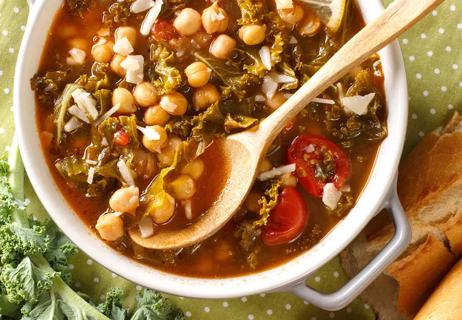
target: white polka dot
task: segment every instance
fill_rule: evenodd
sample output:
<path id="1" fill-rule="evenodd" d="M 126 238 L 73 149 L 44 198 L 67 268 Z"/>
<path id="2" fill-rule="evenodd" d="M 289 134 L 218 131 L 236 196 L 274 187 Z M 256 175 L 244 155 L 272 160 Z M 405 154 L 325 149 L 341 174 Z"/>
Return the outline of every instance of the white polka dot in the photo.
<path id="1" fill-rule="evenodd" d="M 352 308 L 350 307 L 349 307 L 346 309 L 347 313 L 351 313 L 352 312 Z"/>
<path id="2" fill-rule="evenodd" d="M 432 13 L 433 16 L 437 16 L 438 15 L 438 11 L 437 10 L 433 10 Z"/>
<path id="3" fill-rule="evenodd" d="M 269 309 L 266 311 L 267 315 L 272 315 L 273 313 L 272 309 Z"/>
<path id="4" fill-rule="evenodd" d="M 137 284 L 136 289 L 137 291 L 141 291 L 142 289 L 142 287 L 138 285 Z"/>
<path id="5" fill-rule="evenodd" d="M 254 320 L 255 318 L 253 314 L 249 314 L 247 318 L 249 319 L 247 320 Z"/>
<path id="6" fill-rule="evenodd" d="M 74 270 L 75 266 L 72 264 L 70 264 L 69 267 L 70 270 Z M 1 132 L 2 130 L 5 131 L 3 130 L 5 129 L 1 128 L 0 127 L 0 133 L 2 133 L 4 132 Z"/>
<path id="7" fill-rule="evenodd" d="M 429 93 L 426 89 L 424 92 L 423 90 L 423 96 L 427 97 L 428 95 L 429 97 Z"/>
<path id="8" fill-rule="evenodd" d="M 21 10 L 17 7 L 14 7 L 13 10 L 14 13 L 18 14 L 20 11 Z"/>
<path id="9" fill-rule="evenodd" d="M 449 89 L 445 86 L 442 86 L 441 89 L 442 92 L 447 92 L 448 90 Z"/>
<path id="10" fill-rule="evenodd" d="M 321 280 L 320 276 L 317 276 L 313 279 L 317 282 L 320 282 Z"/>
<path id="11" fill-rule="evenodd" d="M 100 281 L 101 280 L 97 277 L 96 276 L 93 280 L 94 283 L 99 283 Z"/>
<path id="12" fill-rule="evenodd" d="M 411 62 L 415 61 L 415 56 L 410 56 L 409 59 Z"/>
<path id="13" fill-rule="evenodd" d="M 223 307 L 225 308 L 229 307 L 229 303 L 226 301 L 225 300 L 222 304 Z"/>
<path id="14" fill-rule="evenodd" d="M 10 47 L 8 50 L 9 53 L 13 54 L 15 52 L 14 48 Z"/>
<path id="15" fill-rule="evenodd" d="M 402 40 L 402 42 L 405 46 L 406 45 L 409 43 L 409 40 L 405 38 L 405 39 Z"/>
<path id="16" fill-rule="evenodd" d="M 446 52 L 451 52 L 452 51 L 452 47 L 451 46 L 447 46 L 445 49 Z"/>
<path id="17" fill-rule="evenodd" d="M 291 304 L 286 304 L 285 307 L 286 310 L 290 310 L 292 308 Z"/>
<path id="18" fill-rule="evenodd" d="M 3 76 L 4 73 L 3 70 L 0 70 L 0 76 Z"/>
<path id="19" fill-rule="evenodd" d="M 462 87 L 462 82 L 459 82 L 459 87 Z"/>
<path id="20" fill-rule="evenodd" d="M 435 68 L 434 71 L 435 74 L 440 74 L 441 72 L 442 71 L 438 68 Z"/>
<path id="21" fill-rule="evenodd" d="M 422 74 L 421 73 L 417 73 L 416 76 L 416 78 L 420 80 L 421 78 L 422 80 Z"/>
<path id="22" fill-rule="evenodd" d="M 421 36 L 422 39 L 426 39 L 427 37 L 428 36 L 424 33 L 422 33 Z"/>
<path id="23" fill-rule="evenodd" d="M 450 10 L 454 12 L 455 10 L 456 12 L 456 7 L 453 3 L 450 7 Z"/>
<path id="24" fill-rule="evenodd" d="M 21 25 L 20 30 L 24 32 L 26 28 L 26 26 L 25 25 Z"/>
<path id="25" fill-rule="evenodd" d="M 329 314 L 329 318 L 333 319 L 334 317 L 335 319 L 335 313 L 331 312 Z"/>
<path id="26" fill-rule="evenodd" d="M 457 24 L 457 28 L 460 29 L 462 29 L 462 23 L 458 23 L 460 24 Z"/>
<path id="27" fill-rule="evenodd" d="M 243 303 L 247 302 L 248 298 L 247 300 L 247 297 L 242 297 L 241 300 Z"/>
<path id="28" fill-rule="evenodd" d="M 427 54 L 428 57 L 432 57 L 433 55 L 433 51 L 428 51 Z"/>
<path id="29" fill-rule="evenodd" d="M 4 128 L 0 128 L 0 134 L 4 134 L 5 133 L 5 129 Z M 70 267 L 74 265 L 70 265 L 69 267 L 71 270 L 74 269 Z"/>
<path id="30" fill-rule="evenodd" d="M 414 121 L 415 120 L 418 118 L 418 115 L 415 113 L 412 113 L 411 117 Z"/>
<path id="31" fill-rule="evenodd" d="M 8 31 L 6 30 L 2 30 L 2 35 L 4 36 L 8 36 Z"/>
<path id="32" fill-rule="evenodd" d="M 459 68 L 458 64 L 453 64 L 452 67 L 453 70 L 457 70 Z"/>
<path id="33" fill-rule="evenodd" d="M 185 314 L 186 317 L 190 318 L 192 315 L 193 314 L 189 311 L 186 311 Z"/>
<path id="34" fill-rule="evenodd" d="M 333 274 L 334 277 L 337 278 L 339 277 L 339 272 L 335 271 Z"/>
<path id="35" fill-rule="evenodd" d="M 261 297 L 263 298 L 267 295 L 265 293 L 261 293 L 260 296 Z"/>
<path id="36" fill-rule="evenodd" d="M 454 109 L 454 105 L 450 104 L 449 103 L 448 108 L 449 110 L 453 110 Z"/>
<path id="37" fill-rule="evenodd" d="M 303 302 L 305 305 L 309 305 L 310 303 L 308 301 L 304 300 Z"/>
<path id="38" fill-rule="evenodd" d="M 364 304 L 364 308 L 368 310 L 370 309 L 370 306 L 368 304 Z"/>
<path id="39" fill-rule="evenodd" d="M 88 264 L 86 265 L 92 265 L 93 264 L 93 260 L 89 259 L 88 259 L 86 263 Z"/>
<path id="40" fill-rule="evenodd" d="M 204 308 L 204 312 L 209 313 L 210 312 L 210 308 L 207 306 L 205 307 Z"/>
<path id="41" fill-rule="evenodd" d="M 440 34 L 444 34 L 445 33 L 445 29 L 443 28 L 439 28 L 438 31 Z"/>
<path id="42" fill-rule="evenodd" d="M 421 137 L 422 137 L 426 134 L 422 131 L 421 131 L 417 134 Z"/>
<path id="43" fill-rule="evenodd" d="M 8 152 L 11 150 L 11 146 L 7 146 L 9 145 L 5 146 L 5 151 Z"/>

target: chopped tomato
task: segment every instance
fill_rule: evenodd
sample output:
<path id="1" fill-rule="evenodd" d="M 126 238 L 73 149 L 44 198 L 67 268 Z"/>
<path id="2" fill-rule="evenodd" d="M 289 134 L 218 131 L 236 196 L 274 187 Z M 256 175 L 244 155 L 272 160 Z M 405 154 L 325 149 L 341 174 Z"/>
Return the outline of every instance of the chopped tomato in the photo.
<path id="1" fill-rule="evenodd" d="M 114 143 L 120 146 L 127 146 L 130 142 L 130 138 L 129 134 L 125 131 L 124 130 L 120 130 L 114 133 Z"/>
<path id="2" fill-rule="evenodd" d="M 178 35 L 172 23 L 168 21 L 162 20 L 158 20 L 154 25 L 152 29 L 152 34 L 155 40 L 160 41 L 165 41 L 163 42 L 169 41 L 177 37 Z"/>
<path id="3" fill-rule="evenodd" d="M 351 166 L 348 154 L 339 146 L 326 138 L 320 136 L 306 135 L 300 135 L 294 139 L 291 146 L 288 151 L 288 158 L 291 163 L 295 163 L 297 168 L 296 173 L 300 183 L 308 193 L 316 197 L 322 197 L 324 186 L 328 183 L 334 183 L 337 189 L 341 188 L 350 175 Z"/>
<path id="4" fill-rule="evenodd" d="M 292 187 L 286 187 L 282 191 L 278 205 L 271 211 L 268 223 L 263 230 L 262 237 L 263 243 L 268 246 L 274 246 L 289 243 L 297 239 L 303 231 L 306 225 L 309 216 L 307 208 L 303 198 L 296 188 Z"/>

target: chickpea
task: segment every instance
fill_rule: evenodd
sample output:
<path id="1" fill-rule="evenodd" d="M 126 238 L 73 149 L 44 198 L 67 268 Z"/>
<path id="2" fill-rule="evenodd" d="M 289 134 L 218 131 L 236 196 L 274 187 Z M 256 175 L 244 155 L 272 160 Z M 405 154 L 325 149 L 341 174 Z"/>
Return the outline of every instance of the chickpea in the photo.
<path id="1" fill-rule="evenodd" d="M 126 37 L 132 46 L 133 47 L 135 47 L 137 40 L 137 31 L 135 28 L 126 26 L 121 26 L 116 29 L 114 34 L 115 40 L 116 41 L 117 41 Z"/>
<path id="2" fill-rule="evenodd" d="M 225 34 L 221 34 L 223 35 L 220 35 L 214 40 L 210 46 L 209 51 L 212 55 L 219 59 L 226 60 L 230 55 L 237 45 L 236 40 Z"/>
<path id="3" fill-rule="evenodd" d="M 200 159 L 196 159 L 192 161 L 185 165 L 181 171 L 181 173 L 189 176 L 195 180 L 197 180 L 201 177 L 205 170 L 205 166 L 204 162 Z"/>
<path id="4" fill-rule="evenodd" d="M 185 69 L 185 73 L 188 79 L 188 82 L 191 87 L 195 87 L 196 88 L 201 87 L 207 84 L 210 79 L 212 71 L 209 67 L 202 62 L 195 62 L 191 64 Z"/>
<path id="5" fill-rule="evenodd" d="M 224 32 L 227 30 L 229 23 L 229 18 L 227 12 L 219 6 L 217 2 L 215 2 L 209 7 L 205 9 L 202 14 L 202 24 L 207 33 L 211 34 L 218 32 Z"/>
<path id="6" fill-rule="evenodd" d="M 116 88 L 113 92 L 112 101 L 112 105 L 115 106 L 119 103 L 119 107 L 118 112 L 124 114 L 130 114 L 135 113 L 137 109 L 135 105 L 134 97 L 130 91 L 124 88 Z"/>
<path id="7" fill-rule="evenodd" d="M 302 6 L 298 5 L 293 5 L 295 6 L 291 9 L 284 9 L 278 10 L 278 13 L 281 19 L 285 22 L 293 26 L 294 26 L 302 20 L 304 15 L 304 10 Z"/>
<path id="8" fill-rule="evenodd" d="M 142 82 L 136 86 L 133 93 L 136 103 L 142 107 L 148 107 L 153 105 L 157 103 L 158 99 L 157 91 L 156 89 L 151 83 L 147 82 Z"/>
<path id="9" fill-rule="evenodd" d="M 167 194 L 164 195 L 156 205 L 155 207 L 150 209 L 149 213 L 153 219 L 153 221 L 157 224 L 162 224 L 167 222 L 171 219 L 174 214 L 175 210 L 175 200 L 171 195 Z"/>
<path id="10" fill-rule="evenodd" d="M 252 191 L 247 197 L 245 201 L 245 205 L 247 209 L 251 212 L 257 213 L 259 212 L 261 207 L 259 203 L 258 204 L 259 200 L 263 197 L 263 194 L 259 192 L 256 191 Z"/>
<path id="11" fill-rule="evenodd" d="M 170 136 L 169 139 L 168 143 L 157 156 L 159 162 L 159 166 L 164 167 L 170 166 L 173 162 L 177 151 L 180 147 L 182 143 L 182 141 L 179 137 L 175 136 Z"/>
<path id="12" fill-rule="evenodd" d="M 258 173 L 262 173 L 271 170 L 273 168 L 273 164 L 271 162 L 268 158 L 264 158 L 260 163 L 258 167 Z"/>
<path id="13" fill-rule="evenodd" d="M 187 175 L 180 175 L 180 176 L 170 183 L 170 187 L 173 193 L 174 198 L 178 200 L 187 200 L 193 197 L 197 190 L 195 184 L 194 180 L 189 176 Z"/>
<path id="14" fill-rule="evenodd" d="M 246 26 L 242 26 L 239 30 L 239 36 L 244 43 L 248 45 L 257 45 L 261 43 L 265 40 L 266 36 L 266 25 L 244 25 Z"/>
<path id="15" fill-rule="evenodd" d="M 107 63 L 110 62 L 113 57 L 114 53 L 111 47 L 108 43 L 98 43 L 94 45 L 93 46 L 91 52 L 92 55 L 95 61 L 103 63 Z"/>
<path id="16" fill-rule="evenodd" d="M 147 109 L 144 115 L 144 122 L 148 125 L 157 125 L 162 126 L 166 124 L 169 120 L 170 119 L 170 115 L 163 109 L 158 105 L 157 105 Z"/>
<path id="17" fill-rule="evenodd" d="M 299 22 L 298 26 L 298 30 L 301 36 L 306 36 L 310 37 L 314 36 L 320 31 L 321 27 L 321 23 L 320 19 L 317 14 L 310 10 L 306 10 L 305 15 L 302 21 Z"/>
<path id="18" fill-rule="evenodd" d="M 152 130 L 154 135 L 154 133 L 158 133 L 159 138 L 155 140 L 153 139 L 148 135 L 144 135 L 142 139 L 142 142 L 145 148 L 154 153 L 156 152 L 160 152 L 161 149 L 167 145 L 168 141 L 168 136 L 166 131 L 163 127 L 156 125 L 153 126 L 147 127 L 146 130 Z"/>
<path id="19" fill-rule="evenodd" d="M 287 99 L 286 98 L 283 93 L 279 92 L 278 92 L 270 99 L 268 98 L 265 103 L 266 103 L 266 106 L 273 110 L 275 110 L 277 109 L 285 103 Z"/>
<path id="20" fill-rule="evenodd" d="M 195 10 L 191 8 L 186 8 L 181 11 L 175 19 L 173 25 L 178 32 L 179 33 L 184 36 L 190 36 L 194 34 L 200 30 L 201 26 L 201 17 L 200 13 Z"/>
<path id="21" fill-rule="evenodd" d="M 124 233 L 124 224 L 122 218 L 112 213 L 104 214 L 99 217 L 95 227 L 103 240 L 110 241 L 114 241 L 118 240 L 123 237 Z"/>
<path id="22" fill-rule="evenodd" d="M 89 43 L 83 38 L 74 38 L 70 40 L 69 41 L 69 45 L 71 48 L 75 48 L 88 52 L 89 47 Z"/>
<path id="23" fill-rule="evenodd" d="M 122 69 L 121 63 L 125 60 L 126 57 L 117 54 L 115 55 L 114 55 L 110 64 L 111 70 L 116 74 L 122 77 L 123 77 L 126 75 L 126 71 L 123 67 Z"/>
<path id="24" fill-rule="evenodd" d="M 57 31 L 58 35 L 62 38 L 66 39 L 71 37 L 78 36 L 79 32 L 78 28 L 73 24 L 71 23 L 67 24 L 60 24 L 60 26 Z"/>
<path id="25" fill-rule="evenodd" d="M 111 197 L 109 201 L 109 205 L 111 209 L 117 212 L 134 214 L 136 210 L 139 205 L 139 188 L 131 186 L 133 187 L 122 188 L 116 191 Z"/>
<path id="26" fill-rule="evenodd" d="M 209 83 L 204 86 L 200 88 L 196 89 L 193 95 L 193 103 L 195 110 L 203 110 L 209 107 L 213 104 L 217 102 L 221 99 L 221 95 L 217 88 L 212 84 Z"/>
<path id="27" fill-rule="evenodd" d="M 170 114 L 170 115 L 177 116 L 181 116 L 185 114 L 187 110 L 188 104 L 188 102 L 185 96 L 180 93 L 176 92 L 172 92 L 172 93 L 166 95 L 161 98 L 160 103 L 160 107 Z"/>

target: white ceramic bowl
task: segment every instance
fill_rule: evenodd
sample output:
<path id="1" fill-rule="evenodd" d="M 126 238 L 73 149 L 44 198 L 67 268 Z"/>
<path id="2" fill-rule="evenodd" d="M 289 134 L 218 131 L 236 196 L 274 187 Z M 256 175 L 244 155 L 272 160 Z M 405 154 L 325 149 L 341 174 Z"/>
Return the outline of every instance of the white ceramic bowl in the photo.
<path id="1" fill-rule="evenodd" d="M 223 279 L 202 279 L 179 276 L 160 271 L 137 262 L 118 253 L 99 239 L 95 234 L 91 232 L 74 212 L 61 194 L 50 173 L 41 148 L 36 122 L 36 110 L 34 96 L 30 86 L 30 80 L 37 71 L 43 48 L 54 16 L 61 5 L 61 1 L 53 0 L 37 0 L 31 8 L 29 20 L 20 52 L 15 77 L 14 110 L 18 141 L 27 172 L 34 188 L 43 204 L 57 225 L 65 232 L 67 236 L 92 258 L 112 271 L 140 285 L 176 295 L 200 298 L 228 298 L 280 290 L 291 290 L 313 303 L 326 309 L 332 310 L 342 308 L 359 294 L 405 247 L 409 238 L 408 229 L 398 201 L 393 202 L 399 229 L 394 240 L 379 258 L 342 290 L 333 295 L 323 296 L 301 285 L 305 278 L 340 253 L 384 206 L 394 188 L 394 181 L 402 151 L 406 129 L 408 100 L 405 72 L 399 45 L 394 43 L 380 52 L 385 76 L 385 88 L 387 100 L 389 136 L 382 144 L 368 182 L 356 205 L 346 217 L 341 221 L 312 249 L 279 267 L 255 274 Z M 357 0 L 366 21 L 370 21 L 384 10 L 379 0 Z"/>

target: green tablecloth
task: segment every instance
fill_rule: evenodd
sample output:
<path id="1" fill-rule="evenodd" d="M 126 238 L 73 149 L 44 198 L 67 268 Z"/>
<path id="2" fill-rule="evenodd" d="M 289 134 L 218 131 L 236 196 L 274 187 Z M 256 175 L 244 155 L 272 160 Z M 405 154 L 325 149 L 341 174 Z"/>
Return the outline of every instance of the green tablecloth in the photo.
<path id="1" fill-rule="evenodd" d="M 410 112 L 408 138 L 408 147 L 412 145 L 427 132 L 439 126 L 457 109 L 461 110 L 462 103 L 462 2 L 455 0 L 447 0 L 444 4 L 413 29 L 405 34 L 400 40 L 407 68 L 410 93 Z M 343 311 L 335 312 L 322 311 L 291 295 L 276 293 L 226 300 L 196 300 L 172 297 L 185 312 L 187 317 L 194 319 L 298 319 L 302 320 L 343 319 L 363 320 L 376 318 L 368 306 L 358 301 Z M 14 65 L 27 18 L 27 5 L 25 0 L 0 0 L 0 154 L 4 150 L 8 151 L 14 130 L 12 115 L 12 96 Z M 109 272 L 80 253 L 74 260 L 74 270 L 75 288 L 90 295 L 96 303 L 107 289 L 115 286 L 125 289 L 127 304 L 133 299 L 133 293 L 140 288 Z M 329 292 L 341 286 L 346 280 L 337 258 L 312 277 L 311 285 L 323 291 Z M 46 215 L 28 182 L 25 193 L 30 201 L 29 209 L 36 214 Z"/>

